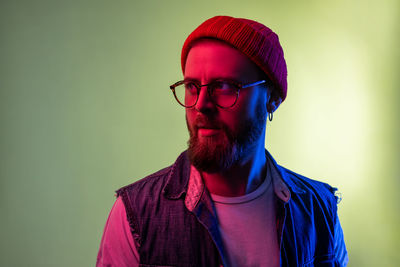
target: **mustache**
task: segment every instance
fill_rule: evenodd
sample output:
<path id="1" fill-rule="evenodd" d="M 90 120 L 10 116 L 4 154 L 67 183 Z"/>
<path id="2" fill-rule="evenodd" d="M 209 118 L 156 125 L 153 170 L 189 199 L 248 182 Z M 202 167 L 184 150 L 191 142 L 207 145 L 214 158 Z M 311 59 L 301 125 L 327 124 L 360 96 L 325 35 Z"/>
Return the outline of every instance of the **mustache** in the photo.
<path id="1" fill-rule="evenodd" d="M 199 128 L 218 129 L 223 129 L 224 127 L 224 125 L 222 123 L 203 115 L 197 115 L 193 126 L 195 130 L 199 129 Z"/>

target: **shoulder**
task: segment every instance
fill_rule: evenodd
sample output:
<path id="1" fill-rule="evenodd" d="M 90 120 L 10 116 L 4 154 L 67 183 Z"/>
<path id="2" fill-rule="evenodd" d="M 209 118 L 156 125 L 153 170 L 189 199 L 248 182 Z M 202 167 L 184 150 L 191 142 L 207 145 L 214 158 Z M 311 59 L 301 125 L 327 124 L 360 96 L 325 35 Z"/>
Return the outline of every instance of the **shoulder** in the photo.
<path id="1" fill-rule="evenodd" d="M 150 201 L 150 196 L 158 200 L 163 194 L 168 198 L 178 198 L 185 192 L 190 174 L 190 165 L 186 151 L 183 151 L 172 165 L 156 172 L 129 185 L 123 187 L 116 191 L 117 195 L 118 196 L 122 195 L 124 200 L 124 195 L 128 195 L 131 197 L 142 195 L 142 202 L 145 198 Z"/>
<path id="2" fill-rule="evenodd" d="M 98 253 L 96 266 L 130 266 L 133 264 L 138 263 L 139 257 L 136 244 L 132 236 L 126 214 L 123 202 L 122 202 L 121 198 L 117 198 L 110 212 L 105 226 Z"/>
<path id="3" fill-rule="evenodd" d="M 304 198 L 309 197 L 323 201 L 328 202 L 333 205 L 338 203 L 338 199 L 335 193 L 338 189 L 326 183 L 320 181 L 316 179 L 311 179 L 286 168 L 278 164 L 272 156 L 267 150 L 266 153 L 271 165 L 271 170 L 274 175 L 279 176 L 288 187 L 291 194 Z"/>
<path id="4" fill-rule="evenodd" d="M 161 201 L 162 195 L 161 193 L 166 183 L 169 174 L 171 170 L 171 166 L 169 166 L 128 185 L 121 188 L 116 191 L 117 199 L 121 199 L 120 204 L 122 204 L 126 213 L 126 217 L 128 221 L 133 237 L 138 244 L 141 244 L 140 233 L 141 231 L 139 218 L 144 217 L 152 213 L 159 202 Z"/>
<path id="5" fill-rule="evenodd" d="M 333 198 L 336 203 L 338 199 L 336 194 L 337 188 L 330 185 L 330 184 L 320 181 L 316 179 L 312 179 L 299 174 L 293 171 L 281 166 L 279 166 L 284 179 L 292 188 L 294 187 L 297 191 L 305 193 L 310 193 L 316 196 L 323 197 Z"/>
<path id="6" fill-rule="evenodd" d="M 340 200 L 336 192 L 337 188 L 332 186 L 327 183 L 306 177 L 281 166 L 278 166 L 284 180 L 289 186 L 294 194 L 292 194 L 292 205 L 301 206 L 306 209 L 313 213 L 321 213 L 327 215 L 334 221 L 336 220 L 337 212 L 337 204 Z"/>
<path id="7" fill-rule="evenodd" d="M 134 191 L 138 192 L 138 193 L 145 190 L 148 191 L 148 190 L 153 191 L 158 191 L 162 189 L 166 182 L 168 176 L 171 170 L 172 166 L 167 166 L 169 167 L 164 168 L 137 181 L 125 186 L 121 188 L 116 191 L 117 195 L 118 197 L 119 195 Z"/>

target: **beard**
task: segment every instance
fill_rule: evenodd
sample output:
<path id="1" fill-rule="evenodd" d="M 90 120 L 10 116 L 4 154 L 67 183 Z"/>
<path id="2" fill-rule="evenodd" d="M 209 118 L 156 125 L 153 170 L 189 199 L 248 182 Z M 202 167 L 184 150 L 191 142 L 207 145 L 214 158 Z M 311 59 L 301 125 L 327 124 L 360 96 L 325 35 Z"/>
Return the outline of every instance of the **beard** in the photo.
<path id="1" fill-rule="evenodd" d="M 266 108 L 262 103 L 262 101 L 258 101 L 256 108 L 256 115 L 254 119 L 248 119 L 241 123 L 238 129 L 231 130 L 224 124 L 202 114 L 197 116 L 194 125 L 190 126 L 186 116 L 186 121 L 190 137 L 188 141 L 188 156 L 191 163 L 197 170 L 209 173 L 223 172 L 246 158 L 255 148 L 259 139 L 263 132 L 266 125 L 266 120 L 267 112 Z M 210 136 L 202 137 L 201 140 L 198 136 L 198 125 L 202 125 L 203 127 L 221 129 L 219 134 Z"/>

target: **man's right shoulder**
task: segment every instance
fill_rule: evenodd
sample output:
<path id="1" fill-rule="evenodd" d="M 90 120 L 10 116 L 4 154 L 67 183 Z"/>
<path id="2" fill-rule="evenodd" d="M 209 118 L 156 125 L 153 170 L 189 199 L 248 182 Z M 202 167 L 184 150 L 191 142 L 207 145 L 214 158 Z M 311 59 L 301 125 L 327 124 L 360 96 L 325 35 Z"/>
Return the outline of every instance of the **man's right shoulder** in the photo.
<path id="1" fill-rule="evenodd" d="M 175 162 L 171 165 L 130 184 L 125 186 L 121 188 L 116 191 L 117 197 L 121 195 L 128 195 L 132 196 L 132 194 L 145 196 L 148 198 L 152 196 L 158 198 L 163 191 L 168 192 L 173 198 L 175 194 L 181 192 L 187 184 L 188 176 L 190 172 L 190 164 L 187 155 L 186 151 L 183 151 L 178 157 Z"/>
<path id="2" fill-rule="evenodd" d="M 164 186 L 167 180 L 169 174 L 172 168 L 172 165 L 171 165 L 160 170 L 143 178 L 139 179 L 139 180 L 128 185 L 124 186 L 117 190 L 116 189 L 117 197 L 119 196 L 124 192 L 135 191 L 139 192 L 146 188 L 147 190 L 152 188 L 158 190 L 162 189 Z"/>

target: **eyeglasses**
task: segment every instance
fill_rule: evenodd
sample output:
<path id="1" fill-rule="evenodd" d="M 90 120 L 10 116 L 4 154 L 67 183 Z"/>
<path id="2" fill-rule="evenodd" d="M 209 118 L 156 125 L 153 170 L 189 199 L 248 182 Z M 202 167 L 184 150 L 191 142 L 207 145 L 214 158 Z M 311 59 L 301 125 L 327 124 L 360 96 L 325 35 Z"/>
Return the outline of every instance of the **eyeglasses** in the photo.
<path id="1" fill-rule="evenodd" d="M 201 87 L 206 87 L 209 96 L 212 102 L 217 106 L 221 108 L 228 108 L 233 107 L 236 103 L 238 99 L 240 90 L 246 88 L 266 83 L 266 81 L 262 80 L 248 84 L 244 85 L 238 82 L 229 80 L 216 80 L 208 84 L 202 85 L 190 80 L 181 80 L 170 86 L 175 98 L 179 104 L 186 108 L 190 108 L 194 107 L 197 103 L 199 96 Z"/>

